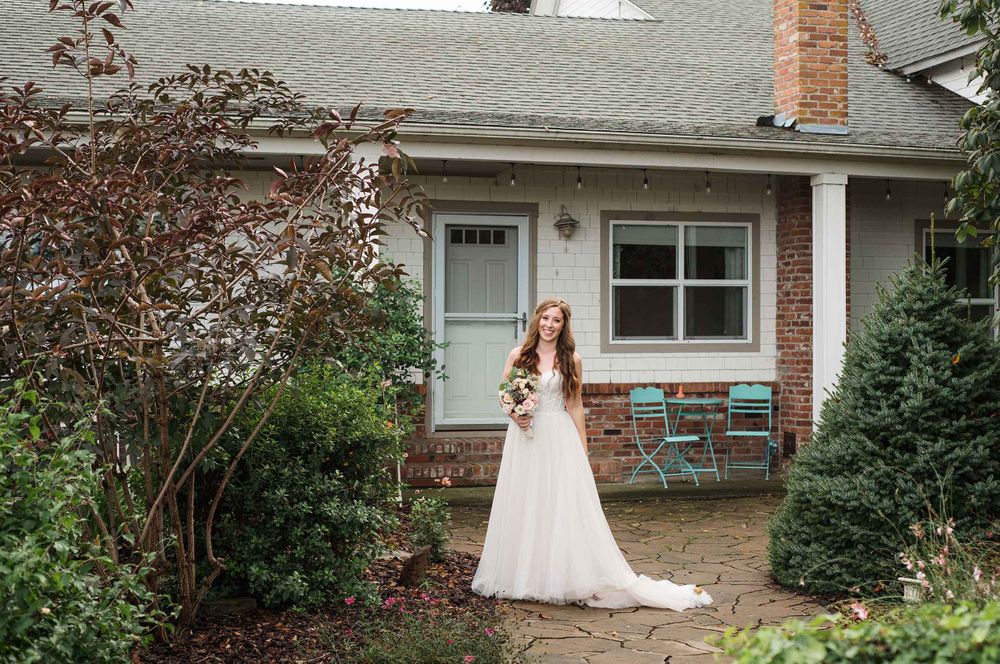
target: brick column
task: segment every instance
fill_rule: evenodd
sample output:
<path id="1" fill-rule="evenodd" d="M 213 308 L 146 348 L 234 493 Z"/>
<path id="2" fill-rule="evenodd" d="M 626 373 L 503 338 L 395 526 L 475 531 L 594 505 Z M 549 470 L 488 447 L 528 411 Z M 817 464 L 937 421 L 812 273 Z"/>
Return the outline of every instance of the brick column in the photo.
<path id="1" fill-rule="evenodd" d="M 781 387 L 779 401 L 779 434 L 783 441 L 791 437 L 799 444 L 805 443 L 811 433 L 812 413 L 812 337 L 813 331 L 812 292 L 812 191 L 808 178 L 796 177 L 779 179 L 777 190 L 777 218 L 776 241 L 777 261 L 776 340 L 777 346 L 776 377 Z"/>

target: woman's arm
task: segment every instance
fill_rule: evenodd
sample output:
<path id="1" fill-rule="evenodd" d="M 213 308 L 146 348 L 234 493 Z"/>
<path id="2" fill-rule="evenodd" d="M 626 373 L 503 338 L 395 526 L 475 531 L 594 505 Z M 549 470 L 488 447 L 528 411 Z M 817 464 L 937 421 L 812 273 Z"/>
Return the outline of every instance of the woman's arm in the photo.
<path id="1" fill-rule="evenodd" d="M 582 359 L 578 354 L 574 353 L 575 370 L 577 374 L 581 379 L 581 390 L 566 402 L 566 407 L 578 431 L 583 449 L 586 455 L 588 451 L 588 445 L 584 410 L 582 398 L 582 380 L 583 372 Z"/>
<path id="2" fill-rule="evenodd" d="M 508 356 L 503 371 L 501 382 L 506 381 L 515 361 L 520 354 L 521 347 L 519 346 L 513 349 Z M 531 415 L 526 415 L 516 416 L 513 412 L 508 415 L 522 430 L 526 430 L 531 425 Z"/>

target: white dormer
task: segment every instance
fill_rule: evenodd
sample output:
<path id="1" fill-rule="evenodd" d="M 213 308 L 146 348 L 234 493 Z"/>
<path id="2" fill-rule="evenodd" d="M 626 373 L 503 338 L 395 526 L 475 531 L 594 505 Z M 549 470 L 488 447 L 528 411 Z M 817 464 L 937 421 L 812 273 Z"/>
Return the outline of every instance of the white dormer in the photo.
<path id="1" fill-rule="evenodd" d="M 628 0 L 532 0 L 529 14 L 540 16 L 576 17 L 593 18 L 620 19 L 637 20 L 655 20 L 652 16 Z"/>

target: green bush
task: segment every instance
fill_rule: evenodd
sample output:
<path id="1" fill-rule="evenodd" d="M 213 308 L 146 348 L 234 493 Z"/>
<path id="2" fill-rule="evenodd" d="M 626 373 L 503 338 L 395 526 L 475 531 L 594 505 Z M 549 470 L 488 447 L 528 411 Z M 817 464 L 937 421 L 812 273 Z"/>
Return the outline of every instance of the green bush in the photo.
<path id="1" fill-rule="evenodd" d="M 152 598 L 139 579 L 146 570 L 128 565 L 115 565 L 102 549 L 86 536 L 90 529 L 81 514 L 89 503 L 99 501 L 99 472 L 92 468 L 93 455 L 79 448 L 92 440 L 86 431 L 72 433 L 58 441 L 43 441 L 39 435 L 43 406 L 35 407 L 35 394 L 29 391 L 14 393 L 4 390 L 0 396 L 0 468 L 0 594 L 3 604 L 0 614 L 0 662 L 127 662 L 130 652 L 156 624 L 161 614 L 152 610 Z"/>
<path id="2" fill-rule="evenodd" d="M 912 537 L 908 527 L 922 518 L 946 486 L 945 498 L 959 534 L 973 533 L 981 523 L 1000 513 L 1000 398 L 1000 348 L 985 323 L 971 322 L 955 303 L 962 293 L 945 285 L 942 266 L 916 262 L 893 279 L 893 292 L 880 291 L 880 301 L 849 341 L 838 386 L 825 403 L 815 433 L 794 460 L 786 483 L 787 497 L 769 525 L 769 559 L 774 576 L 785 585 L 802 586 L 816 593 L 835 593 L 897 577 L 898 554 Z"/>
<path id="3" fill-rule="evenodd" d="M 434 351 L 442 346 L 436 344 L 424 324 L 423 311 L 423 296 L 420 285 L 416 282 L 398 279 L 387 284 L 380 284 L 371 293 L 366 293 L 372 313 L 374 325 L 350 345 L 341 349 L 336 359 L 349 374 L 364 377 L 373 382 L 385 382 L 386 402 L 397 404 L 404 427 L 408 426 L 422 404 L 422 399 L 412 378 L 414 371 L 422 373 L 424 378 L 445 376 L 434 358 Z"/>
<path id="4" fill-rule="evenodd" d="M 891 623 L 868 620 L 846 626 L 841 617 L 830 615 L 819 616 L 808 623 L 790 621 L 780 626 L 741 631 L 729 628 L 717 644 L 739 664 L 757 664 L 764 661 L 773 664 L 838 664 L 842 662 L 929 664 L 982 664 L 1000 661 L 1000 603 L 993 602 L 981 607 L 970 603 L 952 605 L 926 604 L 913 609 L 907 609 L 892 617 Z"/>
<path id="5" fill-rule="evenodd" d="M 219 545 L 228 557 L 227 582 L 237 582 L 268 606 L 316 607 L 333 595 L 366 594 L 359 575 L 379 551 L 379 533 L 386 532 L 396 523 L 394 510 L 389 504 L 397 489 L 396 482 L 384 467 L 401 454 L 400 438 L 381 402 L 378 387 L 359 387 L 354 380 L 323 366 L 314 366 L 296 375 L 280 398 L 270 419 L 239 465 L 220 509 Z M 244 428 L 256 426 L 260 413 L 251 409 L 228 444 L 230 455 Z M 267 394 L 260 401 L 270 402 Z"/>
<path id="6" fill-rule="evenodd" d="M 430 558 L 435 561 L 443 560 L 446 545 L 449 539 L 448 526 L 450 515 L 447 504 L 443 499 L 434 497 L 422 497 L 411 503 L 410 518 L 412 531 L 411 536 L 412 543 L 417 547 L 430 546 Z"/>

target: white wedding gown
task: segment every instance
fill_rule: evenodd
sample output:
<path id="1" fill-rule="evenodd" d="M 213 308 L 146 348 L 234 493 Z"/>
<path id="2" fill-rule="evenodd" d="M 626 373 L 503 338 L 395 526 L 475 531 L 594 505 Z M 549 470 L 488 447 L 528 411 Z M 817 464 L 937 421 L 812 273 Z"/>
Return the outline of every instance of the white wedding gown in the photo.
<path id="1" fill-rule="evenodd" d="M 679 611 L 712 603 L 709 594 L 691 585 L 680 585 L 635 574 L 618 548 L 600 503 L 592 471 L 561 391 L 561 374 L 552 370 L 541 375 L 540 402 L 533 417 L 534 436 L 529 438 L 514 422 L 508 427 L 482 556 L 471 587 L 480 595 L 558 604 L 577 603 L 606 609 L 645 606 Z"/>

